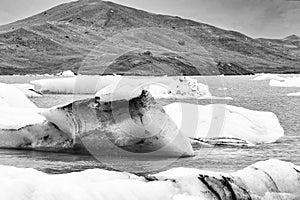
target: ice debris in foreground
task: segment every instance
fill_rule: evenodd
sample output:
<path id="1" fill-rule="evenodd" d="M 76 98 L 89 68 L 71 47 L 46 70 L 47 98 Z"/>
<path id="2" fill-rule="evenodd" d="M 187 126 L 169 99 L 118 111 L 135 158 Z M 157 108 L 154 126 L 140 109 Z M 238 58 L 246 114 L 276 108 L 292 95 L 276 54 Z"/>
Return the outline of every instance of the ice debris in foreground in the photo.
<path id="1" fill-rule="evenodd" d="M 184 200 L 188 199 L 211 200 L 230 200 L 234 199 L 271 200 L 295 200 L 300 198 L 300 167 L 288 162 L 276 160 L 269 160 L 256 163 L 242 170 L 232 173 L 219 173 L 190 168 L 174 168 L 157 174 L 145 176 L 138 176 L 124 172 L 120 172 L 108 171 L 100 169 L 92 169 L 79 172 L 65 174 L 49 175 L 34 169 L 29 169 L 17 168 L 9 166 L 0 166 L 0 193 L 1 199 L 10 200 L 16 199 L 31 200 L 36 200 L 53 199 L 57 200 L 74 199 L 105 200 L 135 199 L 138 200 Z"/>

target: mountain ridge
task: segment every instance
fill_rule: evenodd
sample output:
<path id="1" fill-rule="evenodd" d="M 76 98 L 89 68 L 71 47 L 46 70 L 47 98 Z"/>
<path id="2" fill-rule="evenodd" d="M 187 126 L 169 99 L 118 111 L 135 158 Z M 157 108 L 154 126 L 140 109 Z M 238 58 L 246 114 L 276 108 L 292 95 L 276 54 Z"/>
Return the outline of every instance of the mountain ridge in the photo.
<path id="1" fill-rule="evenodd" d="M 195 75 L 211 75 L 233 73 L 242 74 L 246 72 L 283 73 L 300 73 L 300 45 L 299 41 L 279 39 L 254 39 L 236 31 L 225 30 L 206 24 L 175 16 L 156 14 L 105 1 L 89 0 L 82 0 L 59 5 L 36 15 L 5 25 L 0 26 L 0 74 L 27 73 L 55 73 L 69 69 L 87 74 L 116 73 L 134 75 L 161 75 L 165 74 L 170 75 L 182 74 Z M 148 51 L 156 55 L 162 55 L 170 52 L 173 56 L 163 60 L 170 62 L 177 70 L 165 69 L 160 67 L 158 74 L 151 72 L 155 69 L 151 66 L 157 57 L 147 57 L 149 65 L 137 66 L 130 63 L 127 68 L 114 66 L 116 71 L 108 69 L 121 56 L 132 51 L 138 51 L 136 55 L 131 54 L 136 62 L 143 63 L 135 59 L 145 59 L 141 54 Z M 190 69 L 176 61 L 175 57 L 182 57 L 193 65 Z M 139 68 L 137 74 L 132 67 Z M 194 67 L 200 73 L 195 74 Z M 218 63 L 223 63 L 221 69 Z M 160 37 L 166 39 L 159 41 Z M 231 69 L 227 69 L 230 63 Z M 235 70 L 231 68 L 237 66 Z"/>

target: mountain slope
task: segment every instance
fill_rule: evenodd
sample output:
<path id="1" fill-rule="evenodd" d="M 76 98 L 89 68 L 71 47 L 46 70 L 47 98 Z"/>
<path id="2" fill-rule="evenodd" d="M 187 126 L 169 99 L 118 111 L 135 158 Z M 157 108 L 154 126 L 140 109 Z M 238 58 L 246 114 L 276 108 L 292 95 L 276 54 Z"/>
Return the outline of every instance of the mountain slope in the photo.
<path id="1" fill-rule="evenodd" d="M 56 73 L 63 70 L 71 69 L 80 73 L 89 74 L 117 73 L 138 75 L 185 74 L 193 75 L 200 74 L 204 75 L 213 74 L 228 74 L 250 72 L 261 72 L 296 73 L 300 72 L 300 58 L 299 53 L 300 45 L 291 38 L 280 40 L 254 39 L 237 32 L 224 30 L 205 24 L 177 17 L 154 14 L 109 2 L 94 0 L 83 0 L 79 1 L 63 4 L 34 16 L 0 27 L 0 74 L 25 73 Z M 153 55 L 146 58 L 142 54 L 148 51 Z M 127 64 L 124 65 L 123 55 L 127 56 Z M 148 63 L 140 62 L 146 59 Z M 163 61 L 160 65 L 158 60 Z M 134 61 L 138 64 L 129 63 Z"/>

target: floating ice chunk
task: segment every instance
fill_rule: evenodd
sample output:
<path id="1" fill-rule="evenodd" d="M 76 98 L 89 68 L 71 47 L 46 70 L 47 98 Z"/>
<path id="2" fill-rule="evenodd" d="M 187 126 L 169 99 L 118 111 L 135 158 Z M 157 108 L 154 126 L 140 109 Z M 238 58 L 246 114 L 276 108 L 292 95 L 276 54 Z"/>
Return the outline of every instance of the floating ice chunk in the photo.
<path id="1" fill-rule="evenodd" d="M 252 165 L 248 167 L 243 170 L 236 172 L 232 174 L 235 178 L 237 184 L 244 185 L 249 190 L 256 195 L 260 196 L 264 196 L 268 193 L 272 193 L 274 194 L 279 193 L 299 195 L 298 196 L 299 199 L 300 192 L 295 190 L 300 188 L 300 179 L 299 167 L 290 163 L 273 159 L 263 162 L 259 162 Z"/>
<path id="2" fill-rule="evenodd" d="M 288 96 L 293 96 L 297 97 L 300 96 L 300 92 L 295 92 L 297 93 L 290 93 L 286 95 Z"/>
<path id="3" fill-rule="evenodd" d="M 263 74 L 261 75 L 260 75 L 252 79 L 252 80 L 256 81 L 269 80 L 276 80 L 280 81 L 286 79 L 283 77 L 278 76 L 280 75 L 274 74 Z"/>
<path id="4" fill-rule="evenodd" d="M 34 85 L 30 84 L 10 84 L 13 86 L 17 88 L 23 92 L 26 96 L 30 98 L 35 97 L 42 97 L 42 94 L 34 90 Z"/>
<path id="5" fill-rule="evenodd" d="M 77 75 L 73 74 L 75 73 L 70 70 L 66 70 L 68 71 L 64 71 L 58 74 L 59 75 L 60 75 L 64 77 L 73 77 Z"/>
<path id="6" fill-rule="evenodd" d="M 41 123 L 45 121 L 45 118 L 39 114 L 38 113 L 39 109 L 35 108 L 27 108 L 7 107 L 0 107 L 0 129 L 19 129 L 26 126 Z"/>
<path id="7" fill-rule="evenodd" d="M 58 94 L 62 93 L 69 94 L 94 94 L 101 89 L 115 82 L 119 81 L 120 77 L 118 76 L 91 76 L 79 75 L 81 76 L 66 78 L 48 79 L 44 79 L 32 81 L 31 82 L 35 87 L 36 90 L 43 92 L 58 93 Z"/>
<path id="8" fill-rule="evenodd" d="M 103 199 L 108 200 L 131 199 L 160 199 L 165 200 L 198 199 L 208 200 L 229 199 L 260 199 L 264 200 L 273 199 L 289 199 L 287 200 L 299 199 L 300 178 L 299 167 L 291 163 L 275 160 L 267 160 L 269 161 L 260 162 L 234 173 L 217 173 L 189 168 L 176 168 L 156 174 L 143 177 L 124 172 L 116 172 L 97 169 L 92 169 L 80 172 L 51 175 L 32 169 L 25 169 L 8 166 L 0 166 L 0 192 L 1 198 L 6 199 L 40 200 L 47 199 L 65 200 L 66 199 L 83 199 L 96 200 Z"/>
<path id="9" fill-rule="evenodd" d="M 218 104 L 212 105 L 205 105 L 205 106 L 182 103 L 174 103 L 163 107 L 167 114 L 171 117 L 178 127 L 187 137 L 194 138 L 209 138 L 207 139 L 216 138 L 229 138 L 242 140 L 249 144 L 268 143 L 274 142 L 284 135 L 284 131 L 279 122 L 278 119 L 274 113 L 268 112 L 254 111 L 239 107 Z M 229 141 L 224 141 L 228 143 Z"/>
<path id="10" fill-rule="evenodd" d="M 147 91 L 143 90 L 138 96 L 130 98 L 122 98 L 115 101 L 101 101 L 95 102 L 95 99 L 80 100 L 64 106 L 59 106 L 40 113 L 49 121 L 53 123 L 69 137 L 75 142 L 80 140 L 87 148 L 98 154 L 118 154 L 147 153 L 147 156 L 192 156 L 194 152 L 188 139 L 180 133 L 175 124 L 165 113 L 163 109 Z"/>
<path id="11" fill-rule="evenodd" d="M 282 81 L 274 80 L 270 80 L 269 85 L 275 87 L 300 87 L 300 77 L 296 77 L 296 76 L 294 77 L 288 77 L 286 78 Z"/>
<path id="12" fill-rule="evenodd" d="M 210 98 L 211 96 L 207 85 L 202 84 L 197 82 L 197 80 L 187 77 L 133 77 L 111 76 L 89 76 L 81 75 L 76 77 L 55 79 L 50 79 L 36 80 L 31 82 L 35 87 L 36 90 L 45 92 L 58 93 L 63 93 L 90 94 L 94 94 L 104 88 L 108 86 L 110 87 L 100 92 L 99 95 L 108 94 L 108 92 L 112 94 L 115 93 L 113 89 L 124 87 L 126 86 L 128 95 L 137 90 L 139 90 L 138 88 L 146 89 L 157 98 Z M 123 93 L 125 94 L 125 90 Z"/>
<path id="13" fill-rule="evenodd" d="M 154 98 L 158 99 L 159 98 L 187 98 L 185 99 L 193 98 L 202 99 L 209 98 L 213 98 L 210 93 L 207 85 L 202 84 L 197 82 L 197 80 L 186 77 L 165 77 L 155 78 L 138 78 L 132 79 L 124 78 L 119 81 L 108 86 L 97 92 L 95 96 L 97 97 L 114 100 L 119 99 L 127 99 L 134 96 L 142 90 L 146 90 L 150 92 Z"/>
<path id="14" fill-rule="evenodd" d="M 16 87 L 12 85 L 8 84 L 0 83 L 0 106 L 3 105 L 12 107 L 25 108 L 36 108 L 35 104 L 30 101 L 24 94 L 23 92 Z"/>
<path id="15" fill-rule="evenodd" d="M 146 90 L 150 92 L 151 94 L 155 99 L 160 98 L 171 98 L 176 96 L 169 90 L 169 89 L 157 84 L 149 85 L 144 85 L 140 83 L 136 83 L 131 81 L 132 82 L 127 82 L 126 84 L 118 86 L 119 85 L 113 84 L 108 86 L 102 89 L 96 93 L 95 97 L 101 99 L 101 101 L 109 101 L 124 100 L 128 100 L 139 95 L 140 95 L 142 90 Z"/>

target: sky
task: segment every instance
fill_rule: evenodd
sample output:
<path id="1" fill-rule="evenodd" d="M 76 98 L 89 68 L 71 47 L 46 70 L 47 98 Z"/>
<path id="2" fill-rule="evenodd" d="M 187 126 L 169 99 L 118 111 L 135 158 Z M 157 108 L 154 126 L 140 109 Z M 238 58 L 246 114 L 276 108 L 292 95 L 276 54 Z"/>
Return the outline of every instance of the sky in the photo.
<path id="1" fill-rule="evenodd" d="M 268 38 L 282 38 L 292 34 L 300 35 L 300 0 L 111 0 L 113 2 L 140 9 L 156 13 L 174 15 L 195 20 L 201 22 L 209 24 L 225 29 L 238 31 L 255 38 L 261 37 Z M 72 1 L 70 0 L 0 0 L 0 24 L 4 24 L 36 14 L 59 4 Z"/>

